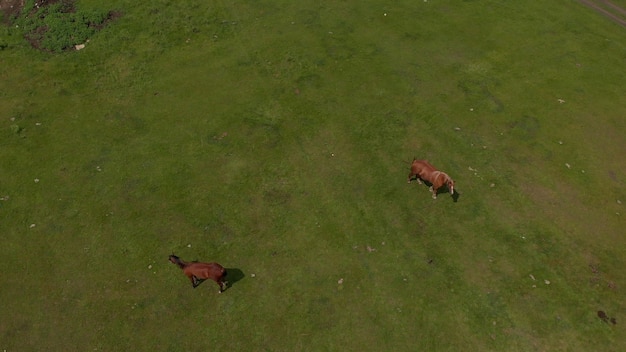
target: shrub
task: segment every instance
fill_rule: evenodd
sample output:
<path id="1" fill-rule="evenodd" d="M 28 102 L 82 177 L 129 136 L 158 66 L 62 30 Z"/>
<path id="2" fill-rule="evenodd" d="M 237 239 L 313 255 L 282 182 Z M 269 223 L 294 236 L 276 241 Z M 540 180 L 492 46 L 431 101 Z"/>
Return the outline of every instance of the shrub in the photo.
<path id="1" fill-rule="evenodd" d="M 81 11 L 75 8 L 72 1 L 68 0 L 61 1 L 45 6 L 38 6 L 36 2 L 31 0 L 25 4 L 20 20 L 18 21 L 24 32 L 25 38 L 35 47 L 54 52 L 58 52 L 73 48 L 75 45 L 83 43 L 99 29 L 104 26 L 109 17 L 110 13 L 92 10 L 88 11 Z"/>

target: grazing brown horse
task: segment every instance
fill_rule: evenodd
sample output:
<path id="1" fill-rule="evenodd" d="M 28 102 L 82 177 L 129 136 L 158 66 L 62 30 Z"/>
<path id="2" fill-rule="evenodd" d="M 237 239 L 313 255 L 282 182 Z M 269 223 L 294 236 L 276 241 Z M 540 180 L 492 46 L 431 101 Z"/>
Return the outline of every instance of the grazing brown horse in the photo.
<path id="1" fill-rule="evenodd" d="M 411 165 L 411 170 L 408 176 L 408 183 L 410 183 L 413 178 L 417 179 L 418 183 L 421 184 L 421 180 L 431 183 L 430 192 L 431 190 L 433 199 L 437 199 L 437 190 L 446 185 L 452 196 L 454 193 L 454 182 L 449 175 L 444 172 L 438 170 L 427 161 L 425 160 L 417 160 L 415 157 Z"/>
<path id="2" fill-rule="evenodd" d="M 210 279 L 216 282 L 220 287 L 219 293 L 223 292 L 227 287 L 227 283 L 224 279 L 227 274 L 227 272 L 224 267 L 217 263 L 186 262 L 182 260 L 176 255 L 173 254 L 169 256 L 169 261 L 179 266 L 190 280 L 194 289 L 203 281 L 209 279 Z"/>

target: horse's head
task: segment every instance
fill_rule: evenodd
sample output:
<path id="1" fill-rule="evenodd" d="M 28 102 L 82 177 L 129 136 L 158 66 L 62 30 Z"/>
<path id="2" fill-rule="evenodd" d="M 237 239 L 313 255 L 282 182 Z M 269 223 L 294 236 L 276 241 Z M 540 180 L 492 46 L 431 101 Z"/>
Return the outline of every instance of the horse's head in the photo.
<path id="1" fill-rule="evenodd" d="M 180 258 L 173 254 L 171 255 L 170 255 L 168 259 L 169 259 L 169 261 L 176 264 L 180 262 Z"/>
<path id="2" fill-rule="evenodd" d="M 447 185 L 451 195 L 455 194 L 454 193 L 454 182 L 448 175 L 447 184 Z"/>

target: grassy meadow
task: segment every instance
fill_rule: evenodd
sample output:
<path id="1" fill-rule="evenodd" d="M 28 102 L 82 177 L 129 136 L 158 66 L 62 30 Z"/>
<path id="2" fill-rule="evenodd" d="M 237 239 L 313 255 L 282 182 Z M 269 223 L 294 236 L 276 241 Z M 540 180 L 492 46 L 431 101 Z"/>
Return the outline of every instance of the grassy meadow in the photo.
<path id="1" fill-rule="evenodd" d="M 0 26 L 0 176 L 0 302 L 0 351 L 15 351 L 626 351 L 626 238 L 626 104 L 626 30 L 575 1 L 405 1 L 267 1 L 77 1 L 79 9 L 117 10 L 123 15 L 90 38 L 84 49 L 53 54 L 32 49 L 16 26 Z M 166 259 L 173 252 L 185 260 L 216 261 L 229 268 L 231 287 L 220 295 L 216 283 L 207 281 L 194 290 L 180 270 Z M 426 159 L 455 178 L 458 199 L 445 192 L 433 201 L 426 186 L 405 182 L 412 157 Z M 617 324 L 598 318 L 601 309 Z"/>

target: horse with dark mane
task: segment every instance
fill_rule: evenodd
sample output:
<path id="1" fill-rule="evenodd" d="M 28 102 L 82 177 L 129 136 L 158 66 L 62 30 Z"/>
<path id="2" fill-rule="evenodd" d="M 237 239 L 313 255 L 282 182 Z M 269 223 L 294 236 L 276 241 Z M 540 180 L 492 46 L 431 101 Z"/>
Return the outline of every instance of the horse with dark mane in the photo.
<path id="1" fill-rule="evenodd" d="M 216 282 L 220 287 L 219 293 L 223 292 L 227 287 L 227 283 L 224 279 L 227 274 L 226 269 L 221 265 L 217 263 L 186 262 L 182 260 L 176 255 L 173 254 L 169 256 L 169 261 L 177 265 L 190 280 L 194 289 L 203 281 L 209 279 L 210 279 Z"/>
<path id="2" fill-rule="evenodd" d="M 408 183 L 411 183 L 412 179 L 416 179 L 420 185 L 422 180 L 431 183 L 431 187 L 429 189 L 432 193 L 433 200 L 437 198 L 437 191 L 445 185 L 449 190 L 452 196 L 454 193 L 454 182 L 449 175 L 444 172 L 438 170 L 427 161 L 425 160 L 417 160 L 415 157 L 411 165 L 411 170 L 408 176 Z"/>

